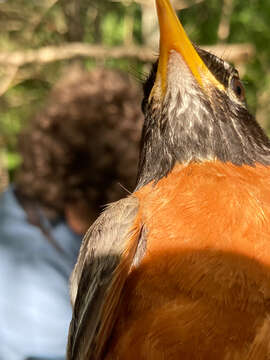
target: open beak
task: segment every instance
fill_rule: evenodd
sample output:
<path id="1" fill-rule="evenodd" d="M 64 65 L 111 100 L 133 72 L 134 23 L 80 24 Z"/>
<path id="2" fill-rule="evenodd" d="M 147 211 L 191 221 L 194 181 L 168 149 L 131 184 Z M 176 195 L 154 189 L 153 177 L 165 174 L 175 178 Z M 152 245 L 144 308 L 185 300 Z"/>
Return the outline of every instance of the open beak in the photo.
<path id="1" fill-rule="evenodd" d="M 162 93 L 165 94 L 167 85 L 167 76 L 169 55 L 171 50 L 174 50 L 179 53 L 182 57 L 196 80 L 199 85 L 203 88 L 212 83 L 216 87 L 224 91 L 224 86 L 217 80 L 204 63 L 198 54 L 185 32 L 169 0 L 156 0 L 157 11 L 159 20 L 160 32 L 160 52 L 157 76 L 161 82 Z"/>

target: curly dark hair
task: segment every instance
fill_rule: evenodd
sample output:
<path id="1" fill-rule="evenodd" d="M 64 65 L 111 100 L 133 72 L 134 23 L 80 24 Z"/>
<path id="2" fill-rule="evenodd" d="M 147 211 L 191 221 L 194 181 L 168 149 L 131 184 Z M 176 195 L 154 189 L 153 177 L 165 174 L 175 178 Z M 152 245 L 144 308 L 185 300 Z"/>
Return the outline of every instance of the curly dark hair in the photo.
<path id="1" fill-rule="evenodd" d="M 22 164 L 18 173 L 16 184 L 19 192 L 30 199 L 34 199 L 41 205 L 57 214 L 62 214 L 66 203 L 78 202 L 82 200 L 96 208 L 122 197 L 126 192 L 120 184 L 132 191 L 135 184 L 138 159 L 138 151 L 142 118 L 140 107 L 141 97 L 136 83 L 127 75 L 119 71 L 104 69 L 96 69 L 89 73 L 85 71 L 76 69 L 66 74 L 52 90 L 45 106 L 32 120 L 27 130 L 20 136 L 19 145 L 19 150 L 22 157 Z"/>

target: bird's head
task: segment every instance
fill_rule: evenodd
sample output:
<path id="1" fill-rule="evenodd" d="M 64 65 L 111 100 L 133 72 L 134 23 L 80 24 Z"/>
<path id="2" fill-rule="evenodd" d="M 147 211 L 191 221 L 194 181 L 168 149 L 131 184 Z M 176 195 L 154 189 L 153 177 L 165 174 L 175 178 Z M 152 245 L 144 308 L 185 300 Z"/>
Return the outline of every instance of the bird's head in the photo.
<path id="1" fill-rule="evenodd" d="M 221 59 L 193 45 L 187 36 L 171 5 L 169 0 L 156 0 L 160 29 L 160 53 L 158 61 L 154 64 L 149 77 L 144 86 L 144 99 L 142 104 L 145 120 L 142 137 L 138 182 L 138 188 L 153 180 L 158 181 L 161 177 L 166 176 L 177 162 L 187 164 L 191 162 L 214 161 L 230 162 L 240 166 L 246 164 L 253 166 L 257 163 L 270 164 L 270 145 L 268 139 L 251 114 L 247 110 L 245 99 L 245 90 L 239 78 L 238 72 L 229 64 Z"/>

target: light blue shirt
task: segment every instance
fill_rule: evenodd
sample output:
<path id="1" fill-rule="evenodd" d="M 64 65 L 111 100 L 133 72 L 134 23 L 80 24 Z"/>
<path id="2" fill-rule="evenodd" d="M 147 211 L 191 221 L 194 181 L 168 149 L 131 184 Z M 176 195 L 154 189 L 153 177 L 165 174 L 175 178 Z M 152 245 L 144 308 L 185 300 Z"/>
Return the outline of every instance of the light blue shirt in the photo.
<path id="1" fill-rule="evenodd" d="M 56 225 L 51 227 L 51 235 L 62 249 L 63 253 L 59 252 L 46 238 L 38 227 L 31 225 L 27 220 L 26 213 L 17 201 L 12 186 L 7 191 L 0 195 L 0 360 L 50 359 L 56 360 L 65 358 L 66 345 L 69 323 L 71 319 L 71 307 L 69 297 L 68 281 L 79 251 L 81 239 L 70 230 L 64 221 L 60 221 Z"/>

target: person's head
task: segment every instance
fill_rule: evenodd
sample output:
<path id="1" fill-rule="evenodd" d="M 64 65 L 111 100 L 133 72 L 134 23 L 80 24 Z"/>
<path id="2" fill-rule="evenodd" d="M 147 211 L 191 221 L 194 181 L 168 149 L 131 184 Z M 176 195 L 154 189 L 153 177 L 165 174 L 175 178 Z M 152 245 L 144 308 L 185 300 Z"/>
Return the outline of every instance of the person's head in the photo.
<path id="1" fill-rule="evenodd" d="M 138 159 L 138 147 L 142 122 L 142 117 L 140 109 L 140 91 L 130 77 L 117 70 L 95 69 L 89 73 L 78 69 L 65 74 L 52 90 L 44 107 L 32 120 L 28 128 L 22 135 L 19 142 L 19 150 L 22 157 L 22 164 L 18 173 L 16 184 L 19 192 L 30 199 L 35 201 L 53 216 L 65 215 L 69 217 L 70 210 L 74 215 L 74 208 L 82 221 L 84 217 L 89 221 L 96 217 L 102 206 L 120 198 L 128 193 L 122 187 L 132 191 L 135 184 Z"/>

